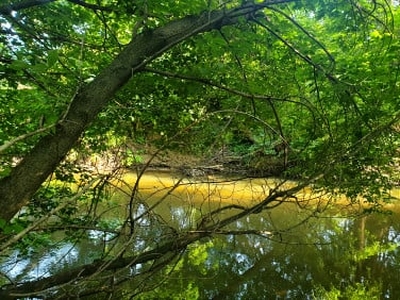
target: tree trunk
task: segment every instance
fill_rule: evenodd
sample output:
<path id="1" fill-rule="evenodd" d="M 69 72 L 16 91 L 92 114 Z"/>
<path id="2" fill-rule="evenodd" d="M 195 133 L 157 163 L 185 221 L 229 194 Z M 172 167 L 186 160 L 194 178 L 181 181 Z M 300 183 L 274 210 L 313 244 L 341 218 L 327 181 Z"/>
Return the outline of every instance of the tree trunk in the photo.
<path id="1" fill-rule="evenodd" d="M 246 4 L 236 9 L 205 12 L 198 16 L 189 16 L 179 20 L 171 22 L 160 28 L 139 35 L 127 45 L 111 64 L 98 75 L 94 81 L 82 88 L 72 101 L 64 117 L 59 120 L 54 131 L 43 137 L 27 156 L 11 171 L 10 175 L 0 180 L 0 193 L 1 205 L 0 218 L 9 221 L 30 199 L 75 144 L 84 131 L 121 87 L 147 64 L 157 57 L 161 55 L 178 43 L 200 33 L 220 28 L 224 26 L 234 24 L 240 16 L 249 15 L 271 4 L 292 1 L 271 1 L 267 4 Z"/>

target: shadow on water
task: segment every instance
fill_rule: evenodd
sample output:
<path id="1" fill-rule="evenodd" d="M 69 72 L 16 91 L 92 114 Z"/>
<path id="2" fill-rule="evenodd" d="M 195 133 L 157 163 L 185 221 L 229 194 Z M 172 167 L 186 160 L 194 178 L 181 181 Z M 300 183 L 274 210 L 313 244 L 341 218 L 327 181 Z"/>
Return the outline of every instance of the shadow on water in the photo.
<path id="1" fill-rule="evenodd" d="M 288 202 L 275 208 L 237 220 L 226 228 L 226 232 L 190 245 L 177 262 L 164 272 L 154 273 L 148 280 L 149 291 L 137 296 L 138 299 L 367 299 L 400 299 L 400 213 L 395 206 L 391 212 L 346 217 L 348 211 L 337 205 L 316 208 L 315 203 Z M 171 188 L 178 180 L 165 174 L 145 175 L 136 195 L 137 216 L 146 214 L 151 206 L 151 213 L 164 222 L 162 226 L 152 224 L 152 218 L 140 218 L 142 231 L 134 242 L 132 252 L 144 251 L 150 242 L 155 243 L 168 231 L 164 224 L 172 231 L 193 229 L 204 214 L 227 203 L 248 203 L 259 200 L 265 196 L 273 182 L 264 180 L 246 180 L 213 184 L 207 183 L 197 184 L 187 181 L 170 193 Z M 111 252 L 116 243 L 123 243 L 123 239 L 113 241 L 116 234 L 111 231 L 107 233 L 87 230 L 85 240 L 64 242 L 64 233 L 55 233 L 53 237 L 55 248 L 24 258 L 21 253 L 15 252 L 1 263 L 1 272 L 11 278 L 27 280 L 46 276 L 66 267 L 89 263 L 107 251 Z M 130 201 L 129 190 L 120 183 L 113 193 L 112 201 L 102 209 L 110 222 L 121 223 L 127 218 L 127 207 Z M 258 234 L 230 234 L 230 230 L 243 233 L 256 227 Z M 127 281 L 120 294 L 128 294 L 133 282 Z M 136 180 L 133 174 L 124 179 L 131 183 Z M 137 265 L 128 272 L 138 272 L 141 266 Z"/>

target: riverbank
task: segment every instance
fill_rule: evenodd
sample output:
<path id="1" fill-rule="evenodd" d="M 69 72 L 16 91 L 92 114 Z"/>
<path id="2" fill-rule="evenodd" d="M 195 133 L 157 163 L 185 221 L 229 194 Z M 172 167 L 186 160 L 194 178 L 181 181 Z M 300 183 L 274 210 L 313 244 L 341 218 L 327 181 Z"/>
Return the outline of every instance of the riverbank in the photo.
<path id="1" fill-rule="evenodd" d="M 201 154 L 186 154 L 178 151 L 168 150 L 160 150 L 152 146 L 138 145 L 134 145 L 129 147 L 123 147 L 89 155 L 83 155 L 73 151 L 67 158 L 67 162 L 91 172 L 104 173 L 120 168 L 136 171 L 145 169 L 151 171 L 167 171 L 179 173 L 183 176 L 188 177 L 198 177 L 216 175 L 224 175 L 246 177 L 257 177 L 261 178 L 270 177 L 282 177 L 285 170 L 284 162 L 282 157 L 272 155 L 268 155 L 257 152 L 246 155 L 239 155 L 227 150 L 221 150 L 215 153 Z"/>
<path id="2" fill-rule="evenodd" d="M 270 177 L 282 177 L 285 170 L 284 162 L 281 157 L 270 155 L 262 155 L 259 153 L 255 153 L 245 156 L 222 150 L 215 153 L 204 155 L 198 155 L 186 154 L 171 150 L 161 151 L 149 147 L 141 150 L 140 160 L 133 162 L 131 165 L 125 166 L 129 169 L 145 168 L 154 171 L 167 170 L 180 173 L 184 176 L 189 177 L 198 177 L 214 175 L 224 175 L 246 177 L 257 177 L 261 178 Z"/>

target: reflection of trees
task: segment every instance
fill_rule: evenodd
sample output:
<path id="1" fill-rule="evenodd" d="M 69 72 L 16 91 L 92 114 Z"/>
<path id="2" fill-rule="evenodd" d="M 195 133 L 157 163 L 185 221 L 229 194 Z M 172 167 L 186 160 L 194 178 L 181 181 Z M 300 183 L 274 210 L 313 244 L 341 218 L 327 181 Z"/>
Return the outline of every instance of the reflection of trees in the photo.
<path id="1" fill-rule="evenodd" d="M 110 223 L 82 228 L 76 227 L 78 233 L 92 232 L 91 237 L 76 247 L 82 260 L 55 275 L 18 286 L 20 292 L 39 288 L 46 290 L 50 285 L 67 283 L 73 278 L 86 278 L 69 289 L 67 285 L 60 293 L 74 296 L 82 289 L 89 295 L 98 293 L 124 297 L 124 293 L 138 295 L 146 291 L 151 300 L 152 292 L 159 296 L 166 291 L 170 294 L 186 297 L 231 299 L 240 297 L 257 298 L 261 293 L 267 298 L 283 297 L 298 298 L 310 297 L 316 293 L 323 295 L 334 289 L 354 287 L 359 289 L 379 284 L 379 291 L 388 291 L 395 296 L 399 292 L 391 285 L 399 274 L 397 252 L 383 244 L 392 241 L 399 242 L 393 222 L 387 215 L 369 215 L 354 219 L 331 217 L 338 211 L 330 209 L 329 203 L 321 198 L 312 199 L 299 192 L 299 185 L 294 190 L 287 186 L 282 192 L 279 188 L 285 183 L 265 183 L 272 192 L 264 191 L 265 197 L 252 202 L 235 201 L 215 202 L 207 198 L 182 202 L 182 195 L 200 191 L 193 184 L 178 180 L 154 193 L 145 193 L 135 189 L 118 195 L 117 207 L 111 208 L 98 206 L 97 214 L 109 214 Z M 236 181 L 234 187 L 241 191 L 241 198 L 245 195 Z M 224 191 L 218 190 L 217 195 L 223 195 Z M 115 215 L 122 217 L 117 222 Z M 251 189 L 257 190 L 255 183 Z M 142 300 L 148 297 L 143 293 Z"/>
<path id="2" fill-rule="evenodd" d="M 316 222 L 325 206 L 317 200 L 309 205 L 299 195 L 305 187 L 317 183 L 333 190 L 347 191 L 351 195 L 377 196 L 376 190 L 386 187 L 386 174 L 380 171 L 391 159 L 376 159 L 380 153 L 388 157 L 394 152 L 388 130 L 399 118 L 399 114 L 389 117 L 393 101 L 375 103 L 375 93 L 380 96 L 383 88 L 374 89 L 367 77 L 346 70 L 365 70 L 372 62 L 370 53 L 381 49 L 377 40 L 384 39 L 391 16 L 387 1 L 373 2 L 372 9 L 366 1 L 348 1 L 341 16 L 330 13 L 323 3 L 310 6 L 290 1 L 200 1 L 191 8 L 173 9 L 173 5 L 157 5 L 148 11 L 147 0 L 126 9 L 127 21 L 113 22 L 114 16 L 124 14 L 125 4 L 118 12 L 81 1 L 52 1 L 48 0 L 1 6 L 0 11 L 5 22 L 5 57 L 2 61 L 7 75 L 11 75 L 9 94 L 18 101 L 2 111 L 2 115 L 12 115 L 2 140 L 15 137 L 0 150 L 11 158 L 2 160 L 0 190 L 2 205 L 0 225 L 1 252 L 22 243 L 36 248 L 38 259 L 53 246 L 34 239 L 59 230 L 70 233 L 84 259 L 75 261 L 46 277 L 31 279 L 27 275 L 32 268 L 28 265 L 17 278 L 5 274 L 0 297 L 78 297 L 98 294 L 112 298 L 127 293 L 135 295 L 155 288 L 165 280 L 178 276 L 186 281 L 185 293 L 211 292 L 210 296 L 260 292 L 265 294 L 295 297 L 311 294 L 314 279 L 328 291 L 330 285 L 364 283 L 366 271 L 378 275 L 384 272 L 382 262 L 395 251 L 382 251 L 380 243 L 388 233 L 388 226 L 375 235 L 368 231 L 364 220 L 356 234 L 357 222 L 346 228 L 334 221 Z M 125 189 L 117 184 L 113 188 L 125 193 L 121 203 L 109 208 L 117 211 L 119 222 L 113 223 L 105 206 L 114 200 L 103 193 L 113 183 L 118 168 L 96 179 L 90 179 L 95 171 L 73 166 L 75 162 L 69 161 L 55 169 L 79 140 L 76 150 L 117 151 L 125 133 L 132 131 L 121 127 L 140 124 L 140 120 L 154 124 L 154 132 L 162 136 L 162 148 L 179 148 L 178 143 L 199 131 L 212 137 L 195 139 L 192 144 L 201 143 L 196 153 L 205 150 L 228 149 L 262 172 L 281 161 L 286 172 L 280 175 L 299 179 L 298 183 L 283 181 L 252 186 L 250 190 L 241 181 L 217 182 L 228 187 L 228 192 L 208 183 L 208 189 L 192 191 L 195 182 L 180 180 L 164 185 L 160 179 L 147 192 L 142 189 L 142 172 Z M 342 34 L 341 20 L 354 24 L 354 45 L 362 46 L 369 35 L 371 44 L 366 61 L 339 54 L 342 45 L 333 43 L 332 35 Z M 29 127 L 23 128 L 17 113 L 31 106 L 18 87 L 21 80 L 38 88 L 37 116 L 29 116 Z M 57 107 L 49 131 L 36 130 L 33 121 L 45 107 Z M 57 7 L 74 16 L 76 24 L 65 22 L 53 33 L 55 18 L 40 18 Z M 132 22 L 136 22 L 132 40 L 123 42 L 111 30 L 117 23 L 122 36 L 132 28 Z M 53 172 L 56 178 L 68 186 L 68 191 L 57 187 L 58 183 L 52 182 L 35 193 Z M 327 31 L 320 27 L 321 42 L 308 29 L 321 22 L 330 25 Z M 63 77 L 64 92 L 50 86 L 54 75 Z M 129 155 L 115 153 L 127 166 L 137 159 L 131 151 Z M 19 210 L 29 204 L 34 210 L 8 223 Z M 210 273 L 218 277 L 218 281 L 189 279 L 195 272 L 201 278 Z M 82 134 L 101 112 L 100 120 L 87 133 L 87 139 L 81 140 Z M 271 156 L 272 148 L 283 144 L 284 155 Z M 90 182 L 85 189 L 70 190 L 69 184 Z M 115 94 L 133 77 L 132 84 L 110 103 Z M 78 32 L 64 47 L 59 37 L 69 35 Z M 383 65 L 393 66 L 392 58 L 382 56 Z M 116 118 L 116 105 L 124 110 L 122 118 Z M 381 86 L 387 80 L 379 77 L 373 84 Z M 186 250 L 194 243 L 193 256 L 187 256 Z M 102 119 L 110 124 L 109 130 L 102 130 Z M 207 174 L 191 170 L 189 176 L 202 176 Z M 202 197 L 200 203 L 188 198 L 196 194 Z M 132 150 L 129 140 L 121 151 Z M 25 156 L 14 168 L 13 159 Z M 188 39 L 212 30 L 210 34 L 194 39 Z M 368 68 L 368 72 L 378 71 L 387 75 L 382 69 Z M 243 201 L 247 193 L 251 193 L 251 201 Z M 10 148 L 25 139 L 23 146 Z M 293 6 L 280 6 L 284 3 L 293 2 Z M 161 119 L 151 116 L 159 111 Z M 137 165 L 138 170 L 150 166 L 146 165 Z M 217 241 L 202 248 L 211 239 Z M 89 39 L 79 36 L 85 31 Z M 222 283 L 226 288 L 216 292 Z M 44 134 L 29 141 L 37 133 Z M 104 13 L 113 11 L 107 18 Z"/>
<path id="3" fill-rule="evenodd" d="M 186 255 L 182 258 L 184 267 L 176 270 L 165 285 L 160 290 L 166 289 L 170 291 L 179 285 L 179 280 L 185 279 L 185 283 L 189 282 L 197 287 L 201 299 L 236 299 L 241 297 L 255 299 L 263 295 L 266 299 L 285 298 L 305 298 L 315 296 L 326 296 L 331 291 L 335 290 L 345 296 L 352 292 L 377 297 L 386 293 L 396 298 L 400 292 L 394 284 L 400 274 L 398 267 L 399 254 L 384 243 L 390 242 L 391 223 L 400 221 L 384 215 L 368 215 L 357 219 L 333 218 L 328 213 L 316 218 L 310 219 L 292 231 L 281 232 L 279 241 L 255 235 L 231 235 L 220 237 L 203 249 L 207 256 L 198 254 L 201 261 L 194 261 Z M 264 217 L 261 223 L 260 218 L 248 219 L 248 226 L 271 226 L 271 220 Z M 284 218 L 288 211 L 283 209 L 277 217 Z M 203 267 L 209 270 L 204 273 Z M 243 228 L 243 220 L 239 225 Z M 203 271 L 198 271 L 200 265 Z M 302 221 L 301 217 L 296 221 Z M 217 271 L 214 265 L 218 265 Z"/>
<path id="4" fill-rule="evenodd" d="M 390 218 L 378 215 L 374 216 L 365 216 L 354 221 L 354 228 L 355 234 L 358 234 L 357 242 L 359 243 L 359 252 L 356 261 L 356 266 L 354 278 L 354 282 L 361 282 L 367 285 L 379 285 L 383 295 L 389 291 L 398 295 L 399 291 L 393 291 L 392 282 L 390 278 L 394 273 L 397 279 L 399 274 L 397 270 L 392 270 L 393 262 L 397 268 L 398 266 L 399 257 L 396 254 L 394 240 L 390 237 L 391 225 Z"/>
<path id="5" fill-rule="evenodd" d="M 399 275 L 398 264 L 399 259 L 397 250 L 395 250 L 397 242 L 391 238 L 389 233 L 392 225 L 398 222 L 398 215 L 395 219 L 386 215 L 375 214 L 377 215 L 366 215 L 352 221 L 348 220 L 342 223 L 341 227 L 337 227 L 336 235 L 332 245 L 336 252 L 341 256 L 330 260 L 327 270 L 329 277 L 335 279 L 322 286 L 327 291 L 336 288 L 343 287 L 341 292 L 345 296 L 350 296 L 348 291 L 363 293 L 367 296 L 379 297 L 386 294 L 390 294 L 390 297 L 398 298 L 400 291 L 393 283 Z M 321 254 L 328 258 L 330 253 L 325 252 Z"/>

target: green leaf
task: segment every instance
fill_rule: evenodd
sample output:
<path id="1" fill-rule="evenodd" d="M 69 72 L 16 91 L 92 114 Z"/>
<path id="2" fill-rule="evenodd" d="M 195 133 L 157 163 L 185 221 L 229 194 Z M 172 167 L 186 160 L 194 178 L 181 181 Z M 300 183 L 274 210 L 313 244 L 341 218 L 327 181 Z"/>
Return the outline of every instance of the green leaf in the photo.
<path id="1" fill-rule="evenodd" d="M 58 60 L 58 54 L 59 56 L 58 50 L 50 50 L 48 53 L 47 61 L 47 65 L 49 68 L 53 66 Z"/>
<path id="2" fill-rule="evenodd" d="M 17 70 L 21 70 L 29 68 L 30 66 L 27 62 L 20 60 L 15 60 L 17 61 L 13 61 L 10 66 L 12 68 L 10 69 Z"/>

